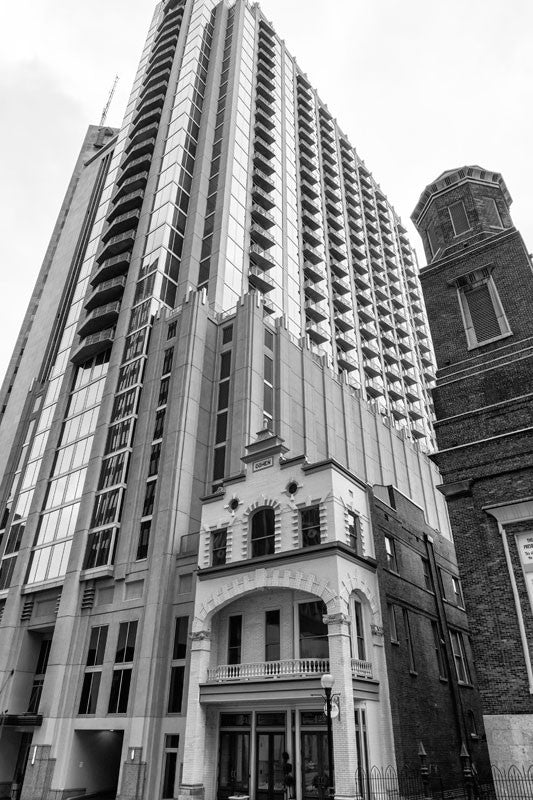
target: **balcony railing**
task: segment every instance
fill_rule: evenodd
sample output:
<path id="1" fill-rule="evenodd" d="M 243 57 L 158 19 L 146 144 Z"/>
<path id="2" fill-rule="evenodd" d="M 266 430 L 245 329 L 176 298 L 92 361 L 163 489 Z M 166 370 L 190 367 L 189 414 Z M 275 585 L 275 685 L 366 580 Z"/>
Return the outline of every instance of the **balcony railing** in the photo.
<path id="1" fill-rule="evenodd" d="M 262 662 L 247 664 L 222 665 L 209 669 L 207 679 L 209 683 L 255 680 L 260 679 L 295 679 L 320 676 L 330 671 L 330 664 L 329 659 L 304 658 L 279 661 Z M 373 679 L 372 663 L 352 658 L 351 663 L 352 678 L 358 678 Z"/>

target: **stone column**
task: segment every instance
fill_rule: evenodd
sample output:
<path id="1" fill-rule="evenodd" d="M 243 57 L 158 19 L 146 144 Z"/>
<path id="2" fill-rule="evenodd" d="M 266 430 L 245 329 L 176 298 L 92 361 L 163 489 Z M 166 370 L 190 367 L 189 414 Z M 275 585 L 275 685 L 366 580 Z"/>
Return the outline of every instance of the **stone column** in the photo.
<path id="1" fill-rule="evenodd" d="M 332 720 L 334 758 L 335 800 L 354 800 L 358 795 L 355 778 L 355 774 L 358 766 L 356 744 L 352 673 L 351 669 L 350 618 L 343 613 L 325 615 L 324 620 L 328 627 L 330 671 L 335 680 L 331 695 L 338 694 L 340 713 L 338 717 Z"/>
<path id="2" fill-rule="evenodd" d="M 178 796 L 179 800 L 190 800 L 191 797 L 203 799 L 205 792 L 204 781 L 206 714 L 199 701 L 199 685 L 207 680 L 207 674 L 211 650 L 210 631 L 196 631 L 191 634 L 192 641 L 191 645 L 188 700 L 183 757 L 183 773 Z"/>
<path id="3" fill-rule="evenodd" d="M 40 800 L 40 798 L 48 797 L 49 792 L 56 760 L 51 757 L 51 745 L 31 745 L 28 762 L 20 800 Z"/>

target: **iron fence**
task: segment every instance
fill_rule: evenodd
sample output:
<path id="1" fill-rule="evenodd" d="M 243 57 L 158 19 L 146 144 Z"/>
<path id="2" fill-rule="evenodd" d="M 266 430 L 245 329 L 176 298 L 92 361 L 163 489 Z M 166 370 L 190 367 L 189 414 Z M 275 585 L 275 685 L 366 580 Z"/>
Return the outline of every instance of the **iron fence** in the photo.
<path id="1" fill-rule="evenodd" d="M 533 765 L 528 768 L 513 766 L 505 768 L 492 767 L 489 779 L 481 781 L 475 773 L 464 774 L 455 781 L 444 781 L 439 774 L 424 774 L 419 770 L 405 769 L 399 770 L 391 766 L 381 768 L 373 767 L 369 770 L 359 769 L 356 773 L 356 783 L 362 800 L 533 800 Z"/>

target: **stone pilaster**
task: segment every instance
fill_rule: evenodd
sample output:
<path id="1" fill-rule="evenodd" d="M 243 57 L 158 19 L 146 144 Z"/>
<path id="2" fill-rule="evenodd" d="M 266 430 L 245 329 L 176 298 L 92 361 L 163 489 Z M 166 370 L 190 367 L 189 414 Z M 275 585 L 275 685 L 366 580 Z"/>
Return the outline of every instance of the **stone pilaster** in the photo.
<path id="1" fill-rule="evenodd" d="M 189 686 L 183 762 L 183 773 L 178 796 L 179 800 L 188 800 L 192 797 L 197 798 L 203 798 L 205 793 L 204 778 L 206 719 L 206 711 L 201 705 L 199 699 L 199 684 L 206 682 L 211 650 L 210 632 L 205 630 L 191 633 L 191 640 Z"/>
<path id="2" fill-rule="evenodd" d="M 40 800 L 47 797 L 49 792 L 56 760 L 50 757 L 51 751 L 51 745 L 31 745 L 30 751 L 20 800 Z"/>
<path id="3" fill-rule="evenodd" d="M 120 800 L 144 800 L 147 767 L 147 763 L 142 760 L 142 747 L 127 747 L 127 757 L 123 764 L 120 792 L 117 796 Z"/>
<path id="4" fill-rule="evenodd" d="M 339 695 L 339 716 L 332 720 L 335 784 L 335 800 L 352 800 L 359 795 L 356 786 L 355 775 L 358 765 L 357 757 L 352 675 L 351 664 L 350 619 L 345 613 L 329 614 L 324 619 L 328 626 L 330 671 L 335 680 L 332 692 Z"/>

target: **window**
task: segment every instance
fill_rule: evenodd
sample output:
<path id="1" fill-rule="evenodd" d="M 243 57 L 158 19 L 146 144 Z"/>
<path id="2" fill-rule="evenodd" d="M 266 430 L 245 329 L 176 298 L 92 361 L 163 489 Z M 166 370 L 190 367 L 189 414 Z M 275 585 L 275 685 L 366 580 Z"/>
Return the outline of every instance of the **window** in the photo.
<path id="1" fill-rule="evenodd" d="M 478 732 L 475 715 L 472 709 L 467 710 L 467 725 L 471 738 L 475 739 L 479 738 Z"/>
<path id="2" fill-rule="evenodd" d="M 445 680 L 447 676 L 443 643 L 441 638 L 439 628 L 436 622 L 432 621 L 431 624 L 437 665 L 438 669 L 439 677 Z"/>
<path id="3" fill-rule="evenodd" d="M 490 269 L 486 267 L 458 278 L 456 282 L 466 335 L 469 349 L 511 333 L 494 281 L 490 273 Z"/>
<path id="4" fill-rule="evenodd" d="M 358 600 L 354 600 L 353 607 L 353 641 L 355 654 L 355 658 L 364 661 L 366 660 L 366 649 L 364 631 L 363 611 L 361 602 Z"/>
<path id="5" fill-rule="evenodd" d="M 150 456 L 149 465 L 148 476 L 153 476 L 157 474 L 159 470 L 159 464 L 161 453 L 161 442 L 152 445 Z"/>
<path id="6" fill-rule="evenodd" d="M 79 710 L 78 714 L 95 714 L 100 686 L 101 674 L 107 638 L 108 626 L 98 626 L 91 629 L 85 672 L 82 687 Z"/>
<path id="7" fill-rule="evenodd" d="M 241 664 L 242 633 L 242 615 L 236 615 L 234 616 L 230 616 L 228 622 L 228 664 Z"/>
<path id="8" fill-rule="evenodd" d="M 164 353 L 164 357 L 162 369 L 162 375 L 166 375 L 166 374 L 170 373 L 172 365 L 173 359 L 174 348 L 172 347 L 167 349 Z"/>
<path id="9" fill-rule="evenodd" d="M 396 618 L 395 610 L 395 606 L 391 604 L 388 604 L 388 616 L 390 636 L 390 641 L 395 644 L 399 644 L 399 640 L 398 636 Z"/>
<path id="10" fill-rule="evenodd" d="M 270 610 L 265 613 L 265 661 L 280 661 L 280 612 L 277 608 L 276 610 Z"/>
<path id="11" fill-rule="evenodd" d="M 271 427 L 274 410 L 274 390 L 273 386 L 274 374 L 274 364 L 273 360 L 270 356 L 265 354 L 264 357 L 264 402 L 263 406 L 264 422 L 264 427 Z"/>
<path id="12" fill-rule="evenodd" d="M 320 522 L 320 510 L 318 505 L 305 508 L 300 510 L 300 518 L 302 542 L 302 547 L 308 547 L 320 544 L 321 539 Z"/>
<path id="13" fill-rule="evenodd" d="M 314 602 L 302 603 L 298 605 L 299 623 L 299 634 L 300 658 L 310 658 L 325 659 L 329 658 L 328 629 L 322 618 L 328 613 L 326 607 L 323 601 L 316 601 Z"/>
<path id="14" fill-rule="evenodd" d="M 266 555 L 270 555 L 274 553 L 274 538 L 275 514 L 273 508 L 263 508 L 256 511 L 253 515 L 251 521 L 251 557 L 254 558 Z"/>
<path id="15" fill-rule="evenodd" d="M 137 629 L 137 621 L 131 621 L 120 624 L 118 640 L 108 708 L 108 713 L 125 713 L 127 710 L 129 695 Z"/>
<path id="16" fill-rule="evenodd" d="M 423 557 L 421 558 L 423 573 L 424 585 L 427 590 L 433 591 L 433 587 L 430 568 L 430 564 L 428 559 Z"/>
<path id="17" fill-rule="evenodd" d="M 430 247 L 431 255 L 434 257 L 438 252 L 440 248 L 436 234 L 435 226 L 433 224 L 429 224 L 426 230 L 428 242 Z"/>
<path id="18" fill-rule="evenodd" d="M 173 322 L 169 324 L 167 334 L 167 340 L 173 338 L 176 334 L 176 329 L 177 323 Z"/>
<path id="19" fill-rule="evenodd" d="M 482 198 L 483 208 L 487 222 L 490 227 L 501 229 L 503 226 L 501 216 L 494 198 L 486 197 Z"/>
<path id="20" fill-rule="evenodd" d="M 361 534 L 361 525 L 359 516 L 352 511 L 348 511 L 348 525 L 349 545 L 355 552 L 360 553 L 362 552 Z"/>
<path id="21" fill-rule="evenodd" d="M 165 409 L 162 409 L 156 412 L 155 422 L 153 435 L 153 439 L 156 440 L 162 438 L 163 430 L 164 427 Z"/>
<path id="22" fill-rule="evenodd" d="M 136 560 L 141 560 L 147 558 L 151 525 L 151 520 L 141 520 L 137 549 Z"/>
<path id="23" fill-rule="evenodd" d="M 233 331 L 233 327 L 234 326 L 230 325 L 222 329 L 222 345 L 227 344 L 231 342 L 232 341 Z"/>
<path id="24" fill-rule="evenodd" d="M 452 582 L 454 601 L 457 606 L 464 609 L 464 600 L 461 583 L 459 578 L 455 576 L 451 577 Z"/>
<path id="25" fill-rule="evenodd" d="M 142 516 L 147 516 L 152 515 L 153 511 L 156 489 L 156 480 L 147 482 L 146 487 L 146 491 L 142 511 Z"/>
<path id="26" fill-rule="evenodd" d="M 470 230 L 470 226 L 464 205 L 462 201 L 459 201 L 449 206 L 448 210 L 453 227 L 455 236 L 458 236 L 467 231 Z"/>
<path id="27" fill-rule="evenodd" d="M 30 698 L 28 706 L 28 712 L 36 714 L 39 708 L 44 682 L 52 641 L 49 637 L 41 640 L 39 653 L 36 666 Z"/>
<path id="28" fill-rule="evenodd" d="M 384 537 L 385 542 L 386 558 L 386 568 L 392 571 L 398 572 L 398 566 L 396 554 L 395 543 L 394 538 L 387 536 Z"/>
<path id="29" fill-rule="evenodd" d="M 171 670 L 167 713 L 180 713 L 182 709 L 185 669 L 185 660 L 187 652 L 188 617 L 177 617 L 175 623 Z"/>
<path id="30" fill-rule="evenodd" d="M 175 797 L 174 792 L 176 777 L 179 740 L 179 736 L 175 734 L 165 735 L 164 762 L 162 792 L 162 800 L 171 800 Z"/>
<path id="31" fill-rule="evenodd" d="M 414 648 L 411 631 L 409 614 L 406 608 L 402 609 L 404 626 L 404 631 L 410 672 L 416 673 L 416 666 Z"/>
<path id="32" fill-rule="evenodd" d="M 180 665 L 171 667 L 171 672 L 169 694 L 168 707 L 167 709 L 168 713 L 181 713 L 182 705 L 184 682 L 185 666 Z"/>
<path id="33" fill-rule="evenodd" d="M 212 555 L 211 563 L 214 566 L 226 564 L 227 531 L 226 528 L 213 531 L 211 535 Z"/>
<path id="34" fill-rule="evenodd" d="M 175 623 L 175 627 L 173 649 L 173 654 L 172 656 L 173 660 L 180 659 L 185 659 L 187 648 L 188 624 L 188 617 L 184 616 L 185 617 L 177 617 Z"/>
<path id="35" fill-rule="evenodd" d="M 457 679 L 459 683 L 471 684 L 471 679 L 469 667 L 467 659 L 463 634 L 458 631 L 450 631 L 450 636 L 454 660 Z"/>
<path id="36" fill-rule="evenodd" d="M 89 533 L 87 543 L 83 568 L 88 569 L 104 566 L 112 563 L 114 552 L 113 542 L 114 534 L 114 528 L 108 528 L 103 530 L 91 532 Z"/>

